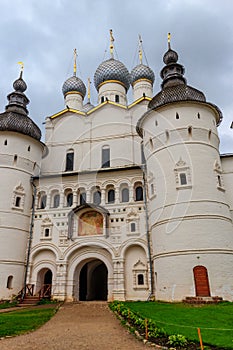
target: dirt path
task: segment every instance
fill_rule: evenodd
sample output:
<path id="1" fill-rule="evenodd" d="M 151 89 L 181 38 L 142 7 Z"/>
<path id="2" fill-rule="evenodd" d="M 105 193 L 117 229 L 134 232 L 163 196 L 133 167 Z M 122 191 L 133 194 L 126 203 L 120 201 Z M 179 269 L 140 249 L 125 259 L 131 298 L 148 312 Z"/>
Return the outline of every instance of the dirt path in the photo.
<path id="1" fill-rule="evenodd" d="M 0 350 L 40 350 L 44 349 L 49 350 L 127 350 L 145 350 L 145 345 L 136 339 L 123 328 L 120 323 L 108 308 L 107 304 L 102 302 L 84 302 L 76 304 L 68 303 L 63 305 L 53 318 L 35 332 L 11 338 L 0 340 Z"/>

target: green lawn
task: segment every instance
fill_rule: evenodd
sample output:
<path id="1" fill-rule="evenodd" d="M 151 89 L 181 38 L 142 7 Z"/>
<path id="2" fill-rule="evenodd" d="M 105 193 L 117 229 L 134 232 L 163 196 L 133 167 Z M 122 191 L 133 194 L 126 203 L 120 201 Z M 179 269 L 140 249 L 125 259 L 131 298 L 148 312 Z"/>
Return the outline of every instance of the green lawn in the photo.
<path id="1" fill-rule="evenodd" d="M 123 304 L 133 311 L 138 313 L 143 317 L 152 319 L 169 334 L 182 334 L 188 339 L 198 341 L 197 327 L 201 329 L 202 338 L 204 343 L 208 343 L 226 349 L 233 349 L 233 303 L 223 303 L 215 305 L 194 306 L 178 303 L 146 302 L 126 302 Z"/>
<path id="2" fill-rule="evenodd" d="M 31 309 L 15 311 L 11 311 L 6 313 L 0 313 L 0 337 L 18 335 L 26 332 L 35 330 L 49 320 L 53 316 L 56 311 L 56 306 L 48 308 Z"/>

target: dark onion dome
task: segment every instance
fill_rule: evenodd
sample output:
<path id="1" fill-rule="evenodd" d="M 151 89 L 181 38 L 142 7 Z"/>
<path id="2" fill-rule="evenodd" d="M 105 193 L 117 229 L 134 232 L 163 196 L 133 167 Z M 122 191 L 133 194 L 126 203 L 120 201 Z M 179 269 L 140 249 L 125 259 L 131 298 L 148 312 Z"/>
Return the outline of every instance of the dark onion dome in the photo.
<path id="1" fill-rule="evenodd" d="M 6 107 L 4 112 L 0 114 L 0 131 L 11 131 L 20 133 L 31 137 L 37 140 L 41 140 L 41 132 L 38 126 L 32 121 L 28 115 L 28 111 L 26 106 L 29 102 L 29 100 L 24 93 L 27 87 L 27 86 L 22 77 L 22 73 L 21 71 L 20 78 L 16 80 L 13 84 L 15 91 L 11 93 L 7 96 L 9 103 Z"/>
<path id="2" fill-rule="evenodd" d="M 86 113 L 90 110 L 94 108 L 94 106 L 89 102 L 87 102 L 83 107 L 82 112 L 85 112 Z"/>
<path id="3" fill-rule="evenodd" d="M 131 74 L 131 83 L 133 86 L 135 82 L 141 79 L 145 79 L 150 81 L 152 84 L 153 85 L 155 78 L 155 77 L 154 73 L 150 67 L 143 64 L 140 64 L 138 65 L 132 69 Z"/>
<path id="4" fill-rule="evenodd" d="M 98 91 L 101 84 L 107 81 L 116 81 L 120 82 L 125 88 L 127 92 L 130 86 L 130 75 L 127 69 L 123 63 L 118 60 L 113 59 L 115 58 L 111 58 L 101 63 L 97 69 L 94 76 L 94 83 L 97 90 Z"/>
<path id="5" fill-rule="evenodd" d="M 64 83 L 62 87 L 62 91 L 64 96 L 68 93 L 75 92 L 77 92 L 84 98 L 86 94 L 86 88 L 82 80 L 74 75 L 74 76 L 71 77 L 67 79 Z"/>

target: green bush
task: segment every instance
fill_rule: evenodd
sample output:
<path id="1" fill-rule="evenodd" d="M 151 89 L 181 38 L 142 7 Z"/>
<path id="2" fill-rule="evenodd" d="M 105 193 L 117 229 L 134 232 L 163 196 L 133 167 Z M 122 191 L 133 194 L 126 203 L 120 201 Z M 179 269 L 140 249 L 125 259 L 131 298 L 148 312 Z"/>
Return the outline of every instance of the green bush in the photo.
<path id="1" fill-rule="evenodd" d="M 168 338 L 168 344 L 172 346 L 186 346 L 188 342 L 187 343 L 187 339 L 183 335 L 179 334 L 174 334 L 176 335 L 170 335 Z"/>

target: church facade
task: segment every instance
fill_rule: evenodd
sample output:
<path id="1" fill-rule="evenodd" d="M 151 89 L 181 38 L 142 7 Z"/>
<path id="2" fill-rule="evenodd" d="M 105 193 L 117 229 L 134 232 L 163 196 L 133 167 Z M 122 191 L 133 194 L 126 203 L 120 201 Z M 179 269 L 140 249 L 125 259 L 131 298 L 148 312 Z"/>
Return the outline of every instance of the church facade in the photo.
<path id="1" fill-rule="evenodd" d="M 112 41 L 110 48 L 111 57 L 100 64 L 95 73 L 94 81 L 98 94 L 98 104 L 92 106 L 88 90 L 88 102 L 84 104 L 86 88 L 82 80 L 76 76 L 76 62 L 73 76 L 66 80 L 62 89 L 67 108 L 45 119 L 45 141 L 41 143 L 41 131 L 28 115 L 27 106 L 29 101 L 24 93 L 27 87 L 21 75 L 13 84 L 14 90 L 8 97 L 6 109 L 0 116 L 0 169 L 1 185 L 0 218 L 0 299 L 9 299 L 28 285 L 36 296 L 47 288 L 53 299 L 70 301 L 79 300 L 146 300 L 153 297 L 157 300 L 180 301 L 188 297 L 218 297 L 233 301 L 233 160 L 232 155 L 220 155 L 217 127 L 223 117 L 217 106 L 208 102 L 202 92 L 188 85 L 184 76 L 184 67 L 178 63 L 178 55 L 169 45 L 163 59 L 165 65 L 161 71 L 161 90 L 153 97 L 154 74 L 150 67 L 142 63 L 142 52 L 140 47 L 140 62 L 130 73 L 122 62 L 114 58 Z M 127 94 L 131 85 L 134 101 L 128 105 Z"/>

